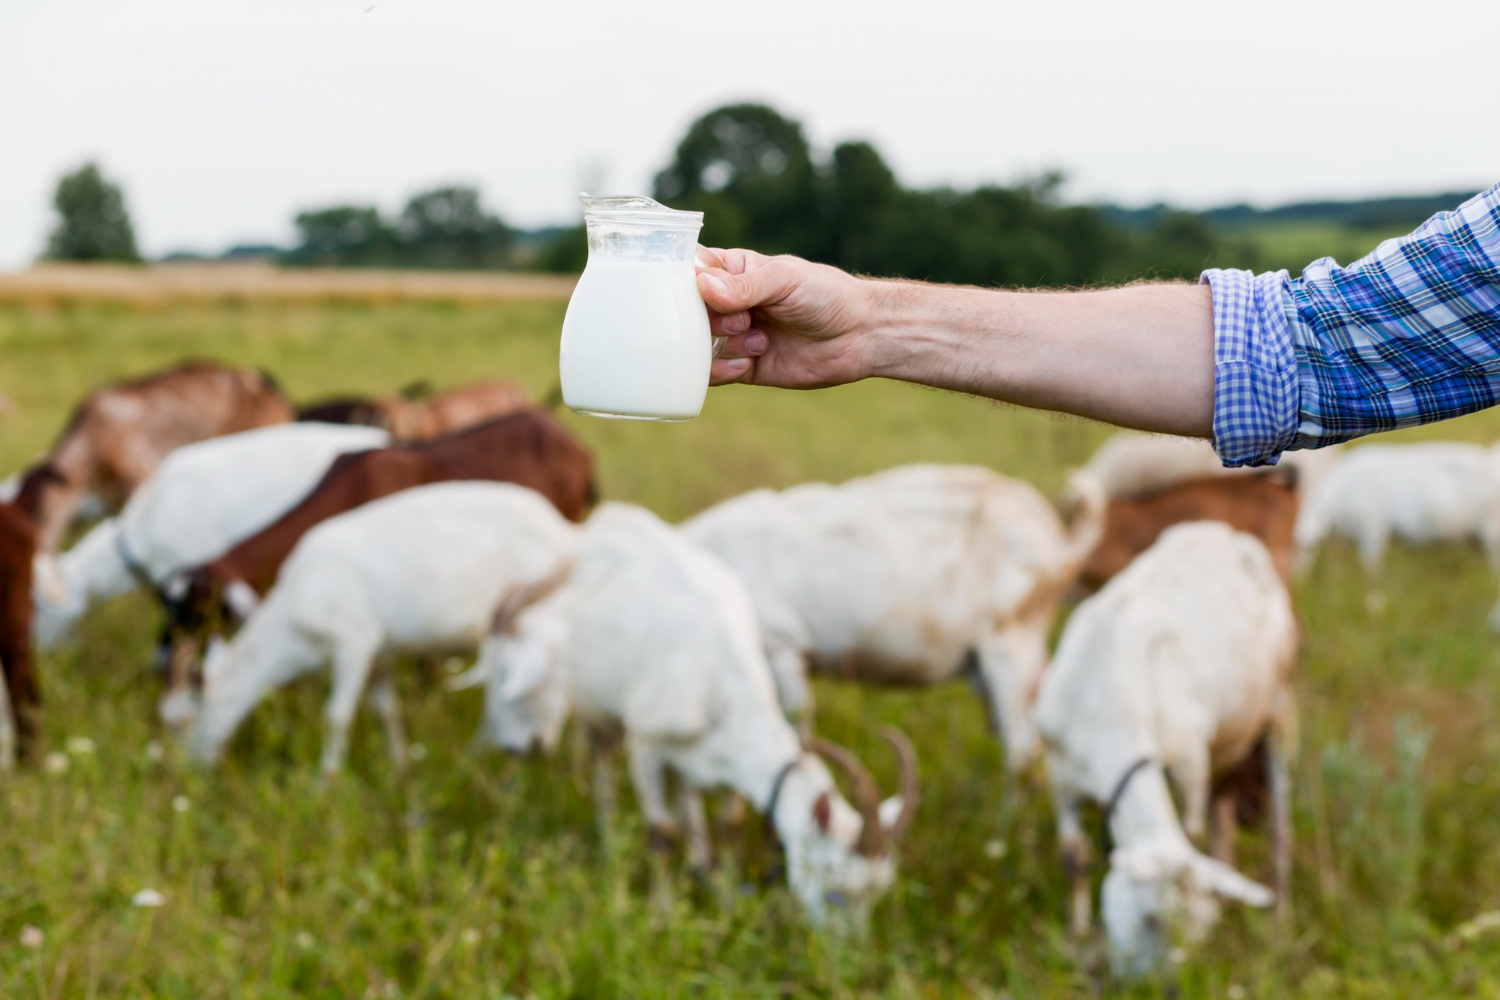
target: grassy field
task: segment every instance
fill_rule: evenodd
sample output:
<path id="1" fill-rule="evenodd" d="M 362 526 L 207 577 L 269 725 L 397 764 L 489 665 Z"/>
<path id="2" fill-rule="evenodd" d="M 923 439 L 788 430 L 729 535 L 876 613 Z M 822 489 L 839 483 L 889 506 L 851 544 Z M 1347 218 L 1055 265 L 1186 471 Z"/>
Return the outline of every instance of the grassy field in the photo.
<path id="1" fill-rule="evenodd" d="M 1500 643 L 1483 625 L 1497 586 L 1475 550 L 1393 551 L 1375 601 L 1349 548 L 1329 548 L 1297 594 L 1306 640 L 1300 670 L 1301 751 L 1296 764 L 1296 919 L 1286 930 L 1261 913 L 1230 912 L 1215 937 L 1164 982 L 1121 990 L 1098 975 L 1095 949 L 1072 945 L 1063 933 L 1064 885 L 1045 795 L 1029 784 L 1010 823 L 1000 813 L 1007 777 L 976 700 L 961 686 L 912 693 L 821 687 L 819 729 L 857 749 L 889 788 L 895 767 L 874 736 L 881 721 L 899 721 L 922 752 L 926 794 L 895 891 L 877 910 L 869 940 L 836 942 L 809 931 L 784 887 L 759 885 L 765 856 L 699 883 L 681 875 L 669 914 L 649 906 L 643 831 L 627 808 L 615 855 L 600 852 L 582 760 L 570 751 L 544 762 L 469 753 L 479 694 L 445 695 L 414 669 L 403 679 L 410 729 L 428 752 L 403 775 L 389 770 L 375 725 L 362 718 L 345 777 L 328 789 L 313 780 L 324 686 L 307 682 L 265 703 L 212 774 L 184 768 L 153 722 L 157 684 L 147 664 L 157 612 L 143 596 L 123 599 L 93 612 L 75 645 L 43 660 L 48 763 L 0 782 L 0 997 L 666 997 L 689 996 L 1092 997 L 1105 994 L 1199 997 L 1495 997 L 1500 990 L 1500 929 L 1457 934 L 1475 916 L 1500 909 Z M 0 424 L 0 473 L 46 447 L 73 401 L 91 384 L 198 354 L 266 367 L 299 399 L 337 391 L 386 391 L 421 376 L 442 385 L 490 373 L 519 378 L 540 393 L 553 384 L 560 301 L 487 305 L 228 305 L 146 310 L 104 306 L 0 307 L 0 388 L 19 408 Z M 673 519 L 751 487 L 849 476 L 915 460 L 982 463 L 1053 491 L 1109 430 L 903 385 L 872 383 L 806 395 L 737 388 L 714 391 L 702 419 L 676 427 L 568 419 L 599 454 L 605 496 L 643 503 Z M 1500 415 L 1473 417 L 1425 433 L 1487 442 L 1500 434 Z M 1262 836 L 1246 833 L 1241 854 L 1248 874 L 1269 877 Z M 131 905 L 147 887 L 165 897 L 159 909 Z"/>
<path id="2" fill-rule="evenodd" d="M 1405 235 L 1415 226 L 1402 226 L 1386 229 L 1353 229 L 1332 224 L 1298 222 L 1294 223 L 1266 223 L 1242 228 L 1228 227 L 1220 231 L 1226 242 L 1228 263 L 1214 262 L 1214 266 L 1250 267 L 1256 270 L 1287 270 L 1294 279 L 1309 262 L 1327 256 L 1333 257 L 1339 264 L 1347 265 L 1369 253 L 1385 239 Z"/>

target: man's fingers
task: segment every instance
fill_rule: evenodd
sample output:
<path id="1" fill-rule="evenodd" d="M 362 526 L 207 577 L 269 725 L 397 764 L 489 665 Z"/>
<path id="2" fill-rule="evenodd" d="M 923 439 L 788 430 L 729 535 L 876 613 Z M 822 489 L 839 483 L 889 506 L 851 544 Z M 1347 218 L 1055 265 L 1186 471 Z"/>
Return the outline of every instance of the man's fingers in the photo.
<path id="1" fill-rule="evenodd" d="M 712 363 L 710 375 L 710 384 L 714 386 L 738 382 L 744 379 L 752 369 L 753 361 L 749 358 L 725 358 L 721 357 Z"/>
<path id="2" fill-rule="evenodd" d="M 715 336 L 733 336 L 745 333 L 750 328 L 751 320 L 750 313 L 746 311 L 724 314 L 719 313 L 709 310 L 710 327 L 712 332 Z"/>
<path id="3" fill-rule="evenodd" d="M 727 314 L 742 312 L 778 299 L 785 294 L 787 277 L 783 270 L 772 266 L 763 266 L 748 270 L 742 274 L 732 274 L 719 268 L 707 268 L 699 271 L 697 280 L 701 296 L 712 311 Z"/>
<path id="4" fill-rule="evenodd" d="M 769 348 L 769 336 L 761 330 L 751 330 L 743 334 L 728 336 L 718 357 L 725 359 L 756 357 L 764 353 Z"/>

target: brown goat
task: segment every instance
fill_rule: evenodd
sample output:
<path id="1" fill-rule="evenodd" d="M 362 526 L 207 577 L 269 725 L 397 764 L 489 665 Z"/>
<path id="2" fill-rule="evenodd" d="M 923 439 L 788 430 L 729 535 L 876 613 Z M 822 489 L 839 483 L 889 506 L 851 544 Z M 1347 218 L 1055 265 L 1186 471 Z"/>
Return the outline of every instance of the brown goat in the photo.
<path id="1" fill-rule="evenodd" d="M 0 666 L 4 675 L 4 687 L 11 719 L 0 719 L 0 727 L 18 735 L 18 748 L 25 755 L 34 744 L 37 732 L 37 716 L 40 706 L 40 692 L 33 661 L 31 634 L 32 602 L 32 568 L 37 534 L 34 521 L 14 505 L 0 502 Z M 0 740 L 0 769 L 8 764 L 12 747 L 5 745 L 9 740 Z"/>
<path id="2" fill-rule="evenodd" d="M 263 596 L 273 584 L 280 566 L 306 532 L 321 522 L 366 503 L 415 486 L 454 480 L 486 480 L 516 483 L 537 490 L 571 520 L 582 521 L 595 499 L 591 453 L 568 431 L 545 411 L 523 410 L 432 441 L 407 443 L 339 456 L 322 479 L 298 505 L 257 534 L 247 538 L 219 558 L 191 572 L 187 603 L 177 611 L 185 624 L 224 608 L 219 603 L 227 587 L 243 582 Z"/>
<path id="3" fill-rule="evenodd" d="M 481 380 L 431 395 L 414 392 L 379 398 L 341 397 L 321 401 L 297 411 L 298 420 L 367 424 L 388 430 L 395 439 L 405 441 L 428 440 L 529 407 L 532 402 L 525 390 L 515 383 L 499 380 Z"/>
<path id="4" fill-rule="evenodd" d="M 1291 579 L 1295 549 L 1293 535 L 1298 509 L 1294 472 L 1278 469 L 1264 473 L 1229 476 L 1214 476 L 1190 480 L 1137 499 L 1117 498 L 1108 502 L 1103 536 L 1085 564 L 1080 581 L 1088 589 L 1098 589 L 1150 546 L 1168 526 L 1189 521 L 1210 520 L 1221 521 L 1259 538 L 1266 546 L 1280 575 L 1287 581 Z"/>
<path id="5" fill-rule="evenodd" d="M 139 379 L 100 387 L 81 402 L 48 456 L 25 473 L 15 502 L 38 523 L 38 549 L 54 553 L 86 494 L 95 493 L 115 508 L 123 503 L 173 449 L 196 441 L 292 420 L 293 408 L 268 375 L 209 362 L 189 362 Z"/>

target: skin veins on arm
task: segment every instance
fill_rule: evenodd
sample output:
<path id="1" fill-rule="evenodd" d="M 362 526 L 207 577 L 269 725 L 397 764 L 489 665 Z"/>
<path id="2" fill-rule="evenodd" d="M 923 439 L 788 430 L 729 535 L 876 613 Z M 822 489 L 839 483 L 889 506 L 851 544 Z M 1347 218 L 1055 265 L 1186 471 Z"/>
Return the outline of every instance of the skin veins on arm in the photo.
<path id="1" fill-rule="evenodd" d="M 699 284 L 716 333 L 730 338 L 712 373 L 715 384 L 734 382 L 810 389 L 879 376 L 980 395 L 1025 406 L 1071 413 L 1137 429 L 1206 437 L 1212 433 L 1214 337 L 1211 294 L 1207 286 L 1183 283 L 1141 284 L 1106 290 L 1069 292 L 1020 292 L 856 278 L 837 269 L 789 257 L 768 258 L 745 250 L 719 251 L 727 267 L 700 269 Z"/>

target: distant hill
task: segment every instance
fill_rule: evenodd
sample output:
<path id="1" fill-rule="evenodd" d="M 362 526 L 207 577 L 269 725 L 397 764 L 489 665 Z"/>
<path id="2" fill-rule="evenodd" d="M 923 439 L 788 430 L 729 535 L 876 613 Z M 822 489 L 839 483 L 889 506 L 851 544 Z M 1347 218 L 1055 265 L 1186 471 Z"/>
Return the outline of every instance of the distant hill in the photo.
<path id="1" fill-rule="evenodd" d="M 1245 204 L 1227 205 L 1198 213 L 1205 219 L 1223 228 L 1242 228 L 1271 223 L 1315 223 L 1351 229 L 1382 229 L 1414 227 L 1438 212 L 1453 209 L 1477 192 L 1460 191 L 1431 195 L 1340 201 L 1301 202 L 1265 209 Z M 1174 210 L 1170 205 L 1160 204 L 1138 208 L 1127 208 L 1107 204 L 1098 207 L 1111 220 L 1130 229 L 1144 229 L 1154 225 Z"/>

